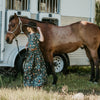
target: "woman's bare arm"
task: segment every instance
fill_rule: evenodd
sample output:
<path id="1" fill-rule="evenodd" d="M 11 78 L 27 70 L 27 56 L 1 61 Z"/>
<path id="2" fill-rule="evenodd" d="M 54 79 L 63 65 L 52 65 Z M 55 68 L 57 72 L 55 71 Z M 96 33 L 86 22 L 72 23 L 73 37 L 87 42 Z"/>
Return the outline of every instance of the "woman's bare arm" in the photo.
<path id="1" fill-rule="evenodd" d="M 43 42 L 44 41 L 44 37 L 40 28 L 41 27 L 37 27 L 38 31 L 39 31 L 40 37 L 39 41 Z"/>

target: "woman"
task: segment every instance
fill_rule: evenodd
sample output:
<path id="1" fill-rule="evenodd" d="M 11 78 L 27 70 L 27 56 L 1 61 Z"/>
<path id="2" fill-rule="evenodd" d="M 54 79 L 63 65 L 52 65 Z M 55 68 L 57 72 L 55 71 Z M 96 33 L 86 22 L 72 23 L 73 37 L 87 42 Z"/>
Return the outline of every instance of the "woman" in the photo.
<path id="1" fill-rule="evenodd" d="M 39 42 L 43 42 L 44 40 L 44 38 L 41 31 L 39 27 L 37 27 L 36 23 L 30 22 L 26 25 L 24 26 L 27 26 L 27 31 L 29 32 L 28 37 L 28 42 L 26 46 L 27 48 L 28 46 L 28 53 L 25 66 L 24 69 L 24 86 L 29 86 L 29 87 L 31 86 L 36 87 L 40 87 L 46 83 L 47 77 L 46 68 L 45 63 L 43 58 L 42 53 L 39 47 Z"/>

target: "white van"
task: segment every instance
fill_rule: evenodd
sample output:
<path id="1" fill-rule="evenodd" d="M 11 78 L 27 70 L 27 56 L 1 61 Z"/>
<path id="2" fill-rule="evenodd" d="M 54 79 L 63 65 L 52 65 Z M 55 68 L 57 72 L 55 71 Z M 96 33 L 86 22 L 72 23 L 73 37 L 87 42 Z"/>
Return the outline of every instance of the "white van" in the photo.
<path id="1" fill-rule="evenodd" d="M 95 0 L 0 0 L 0 67 L 16 67 L 18 71 L 22 69 L 22 65 L 24 60 L 26 49 L 25 51 L 25 46 L 27 42 L 27 38 L 23 33 L 21 34 L 17 37 L 18 41 L 19 48 L 19 52 L 16 44 L 16 43 L 15 39 L 12 44 L 7 44 L 5 40 L 5 35 L 8 29 L 8 25 L 10 16 L 14 15 L 15 12 L 18 16 L 23 16 L 31 18 L 42 21 L 46 21 L 60 26 L 70 24 L 74 22 L 84 20 L 94 22 L 95 14 Z M 59 72 L 64 71 L 66 72 L 67 66 L 72 65 L 89 65 L 89 61 L 87 57 L 86 56 L 84 49 L 78 49 L 78 50 L 72 53 L 66 54 L 62 54 L 54 55 L 55 68 L 55 72 Z M 20 52 L 21 57 L 24 58 L 20 60 L 20 59 L 19 53 Z"/>

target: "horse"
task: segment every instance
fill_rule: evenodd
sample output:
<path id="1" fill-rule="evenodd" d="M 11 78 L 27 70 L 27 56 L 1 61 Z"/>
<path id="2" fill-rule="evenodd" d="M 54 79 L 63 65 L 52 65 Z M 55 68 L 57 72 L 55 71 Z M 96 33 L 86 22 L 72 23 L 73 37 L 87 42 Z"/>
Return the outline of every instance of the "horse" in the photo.
<path id="1" fill-rule="evenodd" d="M 22 30 L 27 36 L 27 31 L 24 25 L 31 21 L 34 22 L 36 22 L 37 26 L 40 27 L 44 37 L 44 42 L 41 42 L 39 43 L 41 51 L 42 51 L 43 55 L 43 56 L 48 67 L 46 68 L 49 68 L 53 71 L 50 71 L 53 76 L 53 84 L 56 84 L 57 82 L 57 76 L 56 76 L 53 64 L 53 54 L 56 54 L 69 53 L 74 51 L 81 47 L 84 47 L 84 49 L 86 52 L 86 54 L 90 62 L 91 68 L 91 74 L 90 81 L 94 82 L 94 81 L 98 82 L 99 78 L 99 61 L 98 50 L 100 46 L 100 30 L 98 26 L 90 22 L 85 21 L 81 21 L 64 26 L 59 26 L 55 25 L 45 22 L 38 21 L 33 19 L 25 18 L 27 17 L 18 16 L 15 14 L 10 18 L 9 23 L 9 28 L 5 38 L 7 42 L 7 43 L 11 44 L 14 38 L 21 33 Z M 95 69 L 95 65 L 96 67 L 96 72 Z"/>

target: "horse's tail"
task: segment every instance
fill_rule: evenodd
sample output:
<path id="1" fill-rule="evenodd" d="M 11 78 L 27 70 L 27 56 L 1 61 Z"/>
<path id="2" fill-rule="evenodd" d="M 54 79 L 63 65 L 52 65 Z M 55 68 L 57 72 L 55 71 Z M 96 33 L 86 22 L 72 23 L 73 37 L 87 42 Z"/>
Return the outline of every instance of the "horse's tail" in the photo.
<path id="1" fill-rule="evenodd" d="M 98 52 L 99 62 L 100 60 L 100 46 L 99 44 Z"/>

